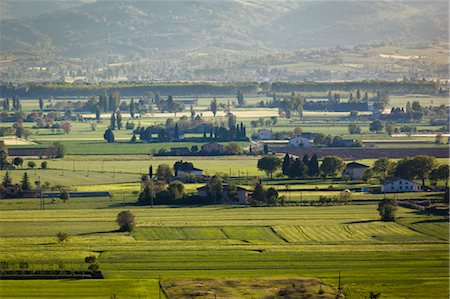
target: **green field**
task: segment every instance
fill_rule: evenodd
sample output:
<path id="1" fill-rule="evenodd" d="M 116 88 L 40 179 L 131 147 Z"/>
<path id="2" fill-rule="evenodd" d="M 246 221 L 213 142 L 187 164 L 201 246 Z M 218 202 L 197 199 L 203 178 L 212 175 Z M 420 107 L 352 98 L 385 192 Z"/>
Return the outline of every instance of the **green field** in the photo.
<path id="1" fill-rule="evenodd" d="M 395 223 L 379 222 L 375 205 L 323 207 L 238 208 L 226 206 L 197 208 L 135 208 L 131 206 L 112 209 L 93 208 L 38 211 L 8 211 L 6 206 L 14 204 L 12 199 L 0 205 L 1 213 L 0 247 L 3 261 L 13 262 L 26 261 L 34 267 L 46 267 L 45 263 L 60 262 L 81 267 L 84 256 L 96 254 L 106 279 L 91 281 L 46 281 L 42 283 L 23 281 L 0 281 L 3 298 L 28 297 L 30 293 L 38 297 L 75 297 L 80 294 L 87 298 L 111 297 L 114 293 L 120 298 L 155 298 L 158 288 L 156 278 L 161 274 L 163 286 L 179 279 L 193 279 L 261 277 L 285 278 L 316 277 L 326 284 L 337 287 L 337 276 L 340 271 L 347 298 L 364 298 L 371 291 L 382 292 L 382 298 L 447 298 L 449 293 L 448 284 L 448 218 L 424 216 L 408 209 L 399 208 L 399 220 Z M 115 232 L 115 215 L 123 208 L 129 209 L 136 215 L 138 226 L 132 234 Z M 71 235 L 67 243 L 57 244 L 55 234 L 59 231 L 65 231 Z M 79 293 L 78 288 L 83 288 L 83 293 Z"/>

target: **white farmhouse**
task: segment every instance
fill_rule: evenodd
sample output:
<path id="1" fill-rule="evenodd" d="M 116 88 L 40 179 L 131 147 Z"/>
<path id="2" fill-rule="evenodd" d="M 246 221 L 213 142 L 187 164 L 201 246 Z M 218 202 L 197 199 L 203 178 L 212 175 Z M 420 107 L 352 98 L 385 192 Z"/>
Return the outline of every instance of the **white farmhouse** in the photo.
<path id="1" fill-rule="evenodd" d="M 258 136 L 259 140 L 268 140 L 272 139 L 272 131 L 267 129 L 263 129 L 258 131 Z"/>
<path id="2" fill-rule="evenodd" d="M 404 179 L 395 179 L 390 181 L 386 181 L 386 183 L 382 185 L 381 190 L 382 193 L 386 192 L 387 193 L 409 192 L 419 192 L 423 191 L 421 185 L 417 183 Z"/>
<path id="3" fill-rule="evenodd" d="M 299 148 L 309 148 L 311 147 L 310 140 L 304 137 L 300 136 L 295 136 L 297 137 L 294 137 L 289 140 L 289 146 Z"/>

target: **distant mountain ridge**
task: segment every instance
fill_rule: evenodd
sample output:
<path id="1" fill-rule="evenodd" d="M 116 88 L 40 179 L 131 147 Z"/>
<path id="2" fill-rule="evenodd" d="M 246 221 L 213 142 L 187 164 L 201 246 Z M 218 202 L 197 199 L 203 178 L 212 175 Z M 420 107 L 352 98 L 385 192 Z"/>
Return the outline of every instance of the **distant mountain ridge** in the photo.
<path id="1" fill-rule="evenodd" d="M 291 1 L 243 1 L 97 1 L 84 3 L 73 1 L 43 1 L 35 16 L 26 11 L 21 14 L 12 10 L 23 8 L 26 1 L 1 1 L 1 7 L 7 10 L 2 12 L 0 45 L 2 54 L 24 52 L 38 52 L 61 57 L 104 57 L 111 54 L 129 57 L 160 57 L 172 51 L 180 51 L 184 53 L 203 51 L 223 52 L 234 51 L 252 52 L 256 50 L 264 52 L 339 45 L 364 43 L 372 41 L 422 41 L 448 37 L 448 2 L 438 1 L 434 2 L 364 1 L 295 2 Z M 38 13 L 47 7 L 53 3 L 53 9 L 46 13 Z M 29 10 L 34 8 L 31 1 Z"/>

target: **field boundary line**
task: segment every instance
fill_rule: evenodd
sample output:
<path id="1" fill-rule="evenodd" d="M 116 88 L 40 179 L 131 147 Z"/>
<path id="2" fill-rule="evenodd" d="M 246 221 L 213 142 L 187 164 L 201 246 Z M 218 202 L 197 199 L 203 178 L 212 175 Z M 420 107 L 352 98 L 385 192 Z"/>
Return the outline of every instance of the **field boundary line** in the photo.
<path id="1" fill-rule="evenodd" d="M 288 243 L 290 243 L 286 238 L 279 234 L 273 226 L 270 226 L 271 231 L 279 238 L 285 242 Z"/>

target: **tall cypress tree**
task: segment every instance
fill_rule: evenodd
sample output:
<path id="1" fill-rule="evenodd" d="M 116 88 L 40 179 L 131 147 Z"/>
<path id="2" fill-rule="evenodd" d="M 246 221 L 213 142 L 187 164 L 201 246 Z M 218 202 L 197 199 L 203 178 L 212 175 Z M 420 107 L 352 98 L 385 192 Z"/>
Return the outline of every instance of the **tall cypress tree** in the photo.
<path id="1" fill-rule="evenodd" d="M 308 164 L 308 176 L 313 177 L 315 177 L 319 175 L 319 170 L 318 159 L 316 154 L 313 154 L 313 155 Z"/>
<path id="2" fill-rule="evenodd" d="M 121 112 L 120 114 L 120 110 L 118 110 L 116 114 L 116 119 L 117 127 L 120 131 L 122 127 L 123 126 Z"/>
<path id="3" fill-rule="evenodd" d="M 305 154 L 302 159 L 303 163 L 307 166 L 309 165 L 309 156 L 306 154 Z"/>
<path id="4" fill-rule="evenodd" d="M 130 102 L 129 108 L 130 112 L 131 119 L 132 118 L 136 117 L 135 116 L 135 105 L 133 97 Z"/>
<path id="5" fill-rule="evenodd" d="M 283 160 L 282 165 L 282 173 L 285 175 L 289 175 L 289 171 L 291 163 L 292 163 L 292 159 L 289 155 L 287 152 Z"/>
<path id="6" fill-rule="evenodd" d="M 40 96 L 39 99 L 39 107 L 41 111 L 43 110 L 44 106 L 44 104 L 42 96 Z"/>
<path id="7" fill-rule="evenodd" d="M 111 115 L 110 128 L 111 130 L 115 130 L 116 124 L 116 120 L 114 112 Z"/>
<path id="8" fill-rule="evenodd" d="M 31 188 L 31 186 L 27 172 L 24 172 L 24 174 L 21 182 L 21 186 L 23 190 L 30 190 Z"/>

